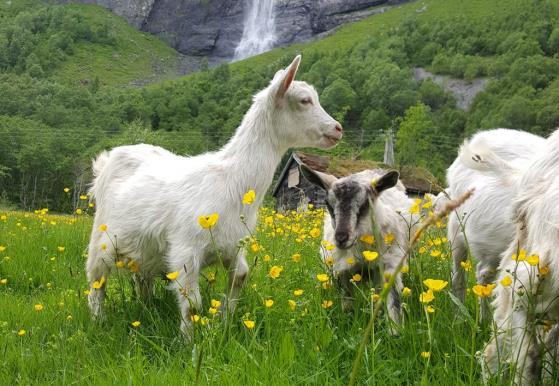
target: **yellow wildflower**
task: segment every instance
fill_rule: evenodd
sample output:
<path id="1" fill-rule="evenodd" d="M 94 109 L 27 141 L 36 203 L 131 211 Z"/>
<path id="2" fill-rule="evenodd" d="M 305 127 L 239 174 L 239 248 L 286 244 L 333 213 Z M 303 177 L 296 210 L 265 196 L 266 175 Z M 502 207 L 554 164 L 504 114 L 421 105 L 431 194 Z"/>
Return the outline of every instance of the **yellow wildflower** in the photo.
<path id="1" fill-rule="evenodd" d="M 419 254 L 423 254 L 426 253 L 426 248 L 422 246 L 422 247 L 419 248 L 418 252 Z"/>
<path id="2" fill-rule="evenodd" d="M 176 272 L 171 272 L 166 274 L 167 279 L 173 281 L 177 279 L 179 275 L 179 271 L 174 271 Z"/>
<path id="3" fill-rule="evenodd" d="M 332 265 L 333 267 L 334 262 L 334 258 L 331 256 L 327 256 L 325 260 L 324 261 L 326 265 L 331 267 Z"/>
<path id="4" fill-rule="evenodd" d="M 378 257 L 378 252 L 374 251 L 364 251 L 362 252 L 365 259 L 366 260 L 371 262 L 372 261 L 376 260 Z"/>
<path id="5" fill-rule="evenodd" d="M 67 193 L 71 190 L 67 187 L 66 187 L 62 190 L 66 193 Z"/>
<path id="6" fill-rule="evenodd" d="M 526 256 L 527 254 L 525 250 L 521 248 L 518 254 L 514 253 L 512 256 L 512 259 L 515 261 L 524 261 L 526 260 Z"/>
<path id="7" fill-rule="evenodd" d="M 412 292 L 412 290 L 410 288 L 406 287 L 404 287 L 402 291 L 402 295 L 406 297 L 410 296 Z"/>
<path id="8" fill-rule="evenodd" d="M 324 300 L 321 305 L 324 309 L 326 309 L 332 307 L 333 303 L 333 301 L 329 300 Z"/>
<path id="9" fill-rule="evenodd" d="M 192 315 L 191 314 L 190 318 L 192 322 L 196 323 L 200 321 L 200 316 L 196 314 Z"/>
<path id="10" fill-rule="evenodd" d="M 106 232 L 108 228 L 106 224 L 103 224 L 99 226 L 99 230 L 102 232 Z"/>
<path id="11" fill-rule="evenodd" d="M 423 281 L 423 284 L 428 287 L 429 290 L 436 292 L 440 291 L 445 288 L 448 284 L 448 282 L 443 280 L 437 279 L 427 279 Z"/>
<path id="12" fill-rule="evenodd" d="M 472 269 L 472 265 L 470 260 L 465 260 L 467 261 L 460 262 L 460 264 L 463 269 L 468 272 Z"/>
<path id="13" fill-rule="evenodd" d="M 495 284 L 491 283 L 491 284 L 484 285 L 480 284 L 477 284 L 472 287 L 472 290 L 476 296 L 483 298 L 489 297 L 495 287 Z"/>
<path id="14" fill-rule="evenodd" d="M 125 262 L 122 260 L 117 260 L 115 264 L 117 268 L 123 268 L 125 266 Z"/>
<path id="15" fill-rule="evenodd" d="M 277 279 L 280 275 L 283 270 L 283 267 L 281 266 L 272 266 L 269 272 L 269 276 L 273 279 Z"/>
<path id="16" fill-rule="evenodd" d="M 198 222 L 200 226 L 204 229 L 210 229 L 215 226 L 220 216 L 216 213 L 215 213 L 205 216 L 199 216 L 198 218 Z"/>
<path id="17" fill-rule="evenodd" d="M 101 250 L 105 250 L 107 249 L 107 245 L 106 243 L 102 243 L 100 246 Z"/>
<path id="18" fill-rule="evenodd" d="M 135 321 L 131 323 L 132 326 L 136 328 L 140 326 L 141 324 L 141 322 L 139 321 Z"/>
<path id="19" fill-rule="evenodd" d="M 430 256 L 435 257 L 437 257 L 441 256 L 441 251 L 437 249 L 430 251 Z"/>
<path id="20" fill-rule="evenodd" d="M 75 212 L 77 215 L 81 215 L 83 213 L 82 209 L 78 208 L 78 210 L 77 208 Z"/>
<path id="21" fill-rule="evenodd" d="M 318 238 L 321 234 L 321 233 L 320 229 L 316 228 L 313 228 L 309 233 L 310 236 L 314 238 Z"/>
<path id="22" fill-rule="evenodd" d="M 255 242 L 251 244 L 251 248 L 252 252 L 256 253 L 257 252 L 261 249 L 260 245 L 256 242 Z"/>
<path id="23" fill-rule="evenodd" d="M 507 287 L 511 285 L 512 284 L 512 280 L 510 276 L 508 275 L 504 277 L 500 282 L 502 286 Z"/>
<path id="24" fill-rule="evenodd" d="M 359 240 L 366 244 L 373 245 L 375 240 L 373 235 L 367 234 L 363 235 L 362 235 Z"/>
<path id="25" fill-rule="evenodd" d="M 405 274 L 409 272 L 409 267 L 408 265 L 404 265 L 404 267 L 403 265 L 400 271 Z"/>
<path id="26" fill-rule="evenodd" d="M 304 290 L 302 289 L 296 289 L 298 290 L 294 290 L 293 293 L 296 296 L 301 296 L 304 292 Z"/>
<path id="27" fill-rule="evenodd" d="M 218 310 L 217 308 L 211 307 L 209 309 L 209 313 L 213 315 L 217 314 Z"/>
<path id="28" fill-rule="evenodd" d="M 413 203 L 409 210 L 410 215 L 411 214 L 419 214 L 420 210 L 420 207 L 418 203 Z"/>
<path id="29" fill-rule="evenodd" d="M 246 205 L 250 205 L 255 201 L 256 195 L 255 191 L 251 189 L 243 195 L 242 203 Z"/>
<path id="30" fill-rule="evenodd" d="M 362 276 L 358 273 L 357 273 L 352 276 L 352 280 L 355 282 L 360 282 L 362 280 Z"/>
<path id="31" fill-rule="evenodd" d="M 212 299 L 211 302 L 211 306 L 214 308 L 219 308 L 221 305 L 222 304 L 221 301 L 214 299 Z"/>
<path id="32" fill-rule="evenodd" d="M 265 307 L 270 308 L 273 306 L 274 302 L 272 299 L 266 299 L 264 303 Z"/>
<path id="33" fill-rule="evenodd" d="M 136 273 L 140 270 L 138 262 L 135 260 L 130 260 L 128 263 L 128 268 L 129 268 L 131 272 Z"/>
<path id="34" fill-rule="evenodd" d="M 251 329 L 253 329 L 255 326 L 255 321 L 249 320 L 244 320 L 243 323 L 244 324 L 246 328 Z"/>
<path id="35" fill-rule="evenodd" d="M 350 257 L 346 259 L 346 263 L 349 265 L 353 265 L 355 263 L 355 259 L 352 257 Z"/>
<path id="36" fill-rule="evenodd" d="M 329 280 L 329 276 L 326 274 L 317 274 L 316 277 L 318 280 L 318 281 L 323 282 L 327 282 Z"/>
<path id="37" fill-rule="evenodd" d="M 291 310 L 294 311 L 296 308 L 296 302 L 293 300 L 288 300 L 288 304 Z"/>
<path id="38" fill-rule="evenodd" d="M 18 336 L 23 337 L 25 334 L 26 336 L 26 330 L 22 329 L 20 329 L 17 334 Z"/>
<path id="39" fill-rule="evenodd" d="M 95 289 L 101 289 L 105 283 L 106 281 L 105 276 L 102 276 L 100 280 L 96 281 L 94 281 L 93 285 L 92 283 L 92 287 Z"/>
<path id="40" fill-rule="evenodd" d="M 429 313 L 433 313 L 435 312 L 435 308 L 432 306 L 430 305 L 426 307 L 426 311 Z"/>
<path id="41" fill-rule="evenodd" d="M 373 293 L 372 295 L 371 293 L 371 298 L 373 302 L 377 302 L 380 298 L 380 295 L 375 293 Z"/>
<path id="42" fill-rule="evenodd" d="M 387 245 L 391 245 L 395 239 L 395 236 L 391 233 L 387 233 L 384 237 L 384 243 Z"/>
<path id="43" fill-rule="evenodd" d="M 429 303 L 435 299 L 433 291 L 430 288 L 427 292 L 423 292 L 421 293 L 419 298 L 420 302 L 425 304 Z"/>
<path id="44" fill-rule="evenodd" d="M 430 358 L 431 354 L 431 353 L 427 351 L 422 351 L 424 352 L 420 352 L 422 353 L 420 354 L 422 358 L 426 359 Z"/>
<path id="45" fill-rule="evenodd" d="M 86 195 L 81 195 L 79 196 L 80 200 L 87 200 L 88 198 L 88 196 Z"/>
<path id="46" fill-rule="evenodd" d="M 540 276 L 544 277 L 548 275 L 549 273 L 549 266 L 539 267 L 539 272 Z"/>
<path id="47" fill-rule="evenodd" d="M 293 254 L 292 256 L 292 260 L 295 262 L 300 262 L 301 256 L 301 255 L 297 253 L 298 254 Z"/>
<path id="48" fill-rule="evenodd" d="M 63 246 L 58 246 L 57 248 L 58 252 L 62 253 L 63 252 L 65 251 L 65 247 Z"/>
<path id="49" fill-rule="evenodd" d="M 42 304 L 35 304 L 34 306 L 34 310 L 38 312 L 43 311 L 44 307 Z"/>
<path id="50" fill-rule="evenodd" d="M 539 256 L 536 254 L 532 254 L 526 258 L 526 262 L 532 266 L 537 266 L 539 263 Z"/>

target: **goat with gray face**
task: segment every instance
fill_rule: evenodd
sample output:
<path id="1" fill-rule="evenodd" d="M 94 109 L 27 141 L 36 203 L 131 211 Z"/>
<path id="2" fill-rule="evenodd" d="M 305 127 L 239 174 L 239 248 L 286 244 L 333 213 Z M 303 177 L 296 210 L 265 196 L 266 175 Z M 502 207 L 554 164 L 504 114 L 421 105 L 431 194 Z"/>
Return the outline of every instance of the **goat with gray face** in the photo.
<path id="1" fill-rule="evenodd" d="M 350 280 L 354 274 L 359 273 L 365 278 L 370 278 L 376 286 L 381 287 L 383 278 L 387 281 L 394 272 L 409 242 L 410 236 L 418 222 L 418 217 L 408 212 L 414 201 L 407 197 L 404 186 L 399 180 L 398 172 L 379 169 L 367 170 L 339 179 L 334 176 L 316 171 L 301 164 L 302 174 L 312 183 L 326 191 L 327 195 L 326 199 L 328 212 L 324 221 L 324 239 L 336 247 L 331 253 L 321 248 L 321 254 L 324 262 L 333 257 L 333 271 L 344 293 L 342 305 L 344 309 L 351 309 L 353 305 L 353 290 L 355 286 Z M 388 314 L 391 320 L 398 324 L 400 320 L 400 296 L 403 285 L 399 274 L 387 300 Z M 362 254 L 365 250 L 379 251 L 379 258 L 373 261 L 367 261 Z M 381 240 L 375 240 L 373 245 L 367 242 L 371 239 L 368 235 L 378 235 Z"/>

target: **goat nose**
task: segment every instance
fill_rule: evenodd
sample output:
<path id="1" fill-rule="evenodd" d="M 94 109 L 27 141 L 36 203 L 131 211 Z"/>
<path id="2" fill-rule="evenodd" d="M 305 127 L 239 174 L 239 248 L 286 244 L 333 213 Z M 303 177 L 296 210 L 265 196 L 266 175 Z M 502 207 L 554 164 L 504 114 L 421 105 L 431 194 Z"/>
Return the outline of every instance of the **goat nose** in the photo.
<path id="1" fill-rule="evenodd" d="M 342 127 L 338 122 L 335 126 L 335 130 L 340 133 L 344 132 L 343 131 L 343 128 Z"/>
<path id="2" fill-rule="evenodd" d="M 338 245 L 345 245 L 349 238 L 349 234 L 345 232 L 340 232 L 335 234 L 335 238 Z"/>

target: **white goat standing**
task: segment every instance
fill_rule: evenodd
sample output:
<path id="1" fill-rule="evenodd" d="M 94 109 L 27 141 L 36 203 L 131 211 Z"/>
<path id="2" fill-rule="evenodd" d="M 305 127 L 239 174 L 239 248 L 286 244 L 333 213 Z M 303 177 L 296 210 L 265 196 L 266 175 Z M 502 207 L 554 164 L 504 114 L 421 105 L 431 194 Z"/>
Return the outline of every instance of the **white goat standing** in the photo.
<path id="1" fill-rule="evenodd" d="M 220 260 L 229 271 L 229 309 L 233 308 L 248 271 L 244 251 L 238 251 L 237 243 L 250 233 L 239 219 L 244 214 L 248 229 L 253 229 L 257 220 L 257 212 L 283 154 L 291 147 L 313 147 L 328 148 L 334 146 L 342 137 L 342 128 L 320 105 L 316 91 L 306 83 L 294 80 L 301 59 L 298 55 L 288 68 L 277 73 L 268 87 L 255 95 L 253 103 L 233 137 L 221 150 L 192 157 L 177 156 L 161 148 L 147 145 L 123 146 L 100 154 L 93 164 L 95 178 L 91 191 L 97 202 L 97 210 L 90 242 L 86 273 L 90 284 L 89 306 L 95 317 L 103 316 L 102 306 L 105 294 L 105 282 L 118 259 L 125 256 L 138 271 L 135 275 L 141 296 L 151 294 L 154 277 L 162 273 L 179 271 L 178 277 L 174 282 L 182 319 L 181 328 L 187 334 L 191 331 L 190 309 L 202 306 L 198 282 L 201 268 Z M 213 213 L 219 214 L 219 220 L 211 232 L 200 227 L 196 219 Z M 255 202 L 250 207 L 242 204 L 243 194 L 252 189 L 257 193 Z M 105 223 L 109 227 L 106 233 L 100 230 Z"/>
<path id="2" fill-rule="evenodd" d="M 496 154 L 482 147 L 470 146 L 469 152 L 473 154 L 481 169 L 492 172 L 503 180 L 510 180 L 512 174 L 517 191 L 512 204 L 512 212 L 516 227 L 514 238 L 502 256 L 499 281 L 493 305 L 495 309 L 494 318 L 497 330 L 484 353 L 484 364 L 490 373 L 484 376 L 497 374 L 501 362 L 516 365 L 515 381 L 520 384 L 536 382 L 541 369 L 542 351 L 548 350 L 555 351 L 555 356 L 552 360 L 557 361 L 557 342 L 559 334 L 557 325 L 547 338 L 543 338 L 541 320 L 559 322 L 559 205 L 559 129 L 547 139 L 545 145 L 527 168 L 519 169 Z M 543 350 L 538 340 L 547 341 Z"/>
<path id="3" fill-rule="evenodd" d="M 504 179 L 494 174 L 482 171 L 472 158 L 473 154 L 470 149 L 474 148 L 485 153 L 491 152 L 511 165 L 514 169 L 523 170 L 546 143 L 544 138 L 521 131 L 505 129 L 495 129 L 477 133 L 461 147 L 460 154 L 447 171 L 448 192 L 451 198 L 459 197 L 471 188 L 475 188 L 474 195 L 458 209 L 449 215 L 448 226 L 448 238 L 451 243 L 454 264 L 453 273 L 453 291 L 462 301 L 465 299 L 466 275 L 461 263 L 468 259 L 468 246 L 471 255 L 478 260 L 476 275 L 478 283 L 487 284 L 495 281 L 501 253 L 506 249 L 513 237 L 514 227 L 510 211 L 510 206 L 516 192 L 514 185 L 514 173 Z M 482 317 L 486 318 L 491 315 L 485 300 L 482 304 Z M 501 167 L 508 168 L 505 164 L 495 163 Z"/>
<path id="4" fill-rule="evenodd" d="M 327 192 L 327 207 L 329 213 L 325 215 L 324 226 L 324 239 L 337 248 L 332 252 L 333 262 L 333 273 L 338 278 L 344 292 L 343 309 L 351 309 L 353 302 L 353 285 L 350 281 L 353 275 L 358 273 L 364 277 L 372 276 L 373 282 L 380 286 L 383 278 L 387 282 L 393 274 L 407 247 L 419 221 L 419 216 L 408 213 L 415 201 L 407 197 L 404 186 L 399 181 L 399 172 L 376 169 L 364 171 L 339 179 L 331 175 L 319 172 L 302 165 L 301 169 L 307 179 Z M 403 286 L 400 274 L 395 278 L 395 284 L 387 299 L 388 316 L 398 325 L 400 321 L 400 296 Z M 362 254 L 365 250 L 378 251 L 379 255 L 377 259 L 371 262 L 367 261 Z M 379 239 L 371 245 L 361 240 L 362 236 L 378 235 Z M 326 262 L 331 255 L 321 247 L 322 258 Z"/>

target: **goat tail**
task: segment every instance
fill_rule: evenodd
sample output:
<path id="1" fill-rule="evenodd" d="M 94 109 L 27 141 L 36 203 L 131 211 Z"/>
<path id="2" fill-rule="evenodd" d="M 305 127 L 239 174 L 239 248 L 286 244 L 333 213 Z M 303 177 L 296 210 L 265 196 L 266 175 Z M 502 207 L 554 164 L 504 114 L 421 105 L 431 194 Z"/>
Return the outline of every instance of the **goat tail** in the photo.
<path id="1" fill-rule="evenodd" d="M 106 151 L 102 151 L 92 162 L 92 167 L 94 179 L 89 190 L 89 194 L 92 199 L 98 197 L 102 189 L 102 185 L 103 177 L 102 179 L 103 172 L 108 162 L 109 158 L 109 153 Z"/>
<path id="2" fill-rule="evenodd" d="M 459 152 L 459 159 L 468 168 L 479 171 L 493 174 L 498 178 L 506 180 L 514 173 L 518 172 L 517 168 L 507 161 L 499 156 L 482 141 L 476 141 L 474 142 L 466 140 L 461 146 Z"/>

